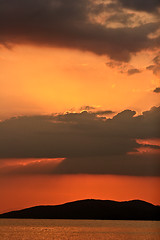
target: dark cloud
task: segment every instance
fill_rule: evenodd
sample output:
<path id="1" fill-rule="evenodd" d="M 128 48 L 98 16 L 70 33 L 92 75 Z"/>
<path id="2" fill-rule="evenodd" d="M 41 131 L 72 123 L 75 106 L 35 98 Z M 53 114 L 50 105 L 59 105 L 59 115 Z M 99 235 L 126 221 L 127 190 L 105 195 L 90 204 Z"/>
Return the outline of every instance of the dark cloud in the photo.
<path id="1" fill-rule="evenodd" d="M 81 122 L 79 123 L 84 122 L 92 122 L 93 120 L 96 121 L 101 119 L 96 117 L 98 116 L 96 115 L 107 115 L 114 114 L 114 112 L 110 110 L 102 110 L 94 111 L 94 112 L 90 110 L 86 111 L 88 110 L 83 110 L 82 112 L 78 113 L 68 112 L 65 114 L 60 114 L 54 117 L 54 119 L 59 121 L 66 122 L 77 122 L 75 123 Z M 87 107 L 89 110 L 90 108 L 89 106 L 89 109 L 87 105 Z"/>
<path id="2" fill-rule="evenodd" d="M 130 69 L 127 71 L 128 75 L 133 75 L 134 74 L 141 73 L 141 70 L 140 70 L 136 68 L 132 68 L 134 69 Z"/>
<path id="3" fill-rule="evenodd" d="M 67 113 L 62 115 L 42 116 L 27 116 L 9 119 L 0 123 L 0 159 L 9 158 L 23 158 L 67 158 L 55 167 L 55 162 L 45 161 L 30 163 L 25 166 L 17 166 L 13 172 L 17 172 L 36 173 L 51 173 L 55 174 L 66 173 L 93 173 L 98 174 L 102 173 L 111 174 L 152 175 L 158 175 L 159 163 L 158 154 L 141 155 L 137 153 L 139 147 L 149 147 L 157 150 L 157 146 L 145 145 L 137 143 L 136 139 L 160 138 L 160 129 L 159 125 L 160 113 L 160 107 L 154 107 L 149 111 L 145 111 L 142 115 L 136 116 L 136 111 L 126 110 L 117 114 L 111 119 L 98 117 L 95 113 L 84 111 L 80 113 Z"/>
<path id="4" fill-rule="evenodd" d="M 90 110 L 94 110 L 96 108 L 92 106 L 83 106 L 79 109 L 82 110 L 86 110 L 86 111 Z"/>
<path id="5" fill-rule="evenodd" d="M 153 62 L 154 63 L 146 68 L 148 70 L 149 70 L 153 71 L 153 75 L 154 74 L 159 77 L 160 77 L 160 53 L 152 60 Z"/>
<path id="6" fill-rule="evenodd" d="M 12 44 L 26 44 L 26 43 L 39 45 L 70 48 L 73 49 L 78 49 L 84 51 L 90 51 L 99 55 L 107 55 L 116 60 L 123 61 L 129 61 L 132 53 L 138 52 L 144 49 L 152 49 L 159 46 L 160 42 L 158 37 L 153 39 L 148 38 L 148 35 L 155 32 L 159 27 L 159 22 L 154 23 L 142 24 L 136 27 L 129 27 L 125 26 L 121 28 L 115 28 L 107 27 L 97 22 L 90 21 L 90 16 L 93 12 L 93 10 L 96 6 L 93 1 L 87 0 L 39 0 L 0 0 L 0 43 L 9 46 Z M 112 9 L 117 8 L 117 4 L 112 4 Z M 125 21 L 122 13 L 121 18 L 123 22 Z"/>
<path id="7" fill-rule="evenodd" d="M 115 67 L 120 68 L 121 68 L 123 64 L 121 62 L 112 60 L 112 61 L 107 62 L 106 65 L 110 67 L 111 68 L 117 68 Z"/>
<path id="8" fill-rule="evenodd" d="M 160 146 L 158 145 L 154 145 L 146 144 L 142 144 L 142 147 L 149 148 L 153 149 L 160 150 Z"/>
<path id="9" fill-rule="evenodd" d="M 101 110 L 93 112 L 97 115 L 108 115 L 116 113 L 110 110 L 102 111 L 104 110 Z"/>
<path id="10" fill-rule="evenodd" d="M 119 155 L 118 157 L 112 156 L 99 157 L 69 158 L 65 159 L 58 165 L 55 164 L 54 161 L 38 161 L 33 163 L 29 163 L 25 165 L 19 165 L 11 166 L 0 168 L 0 174 L 7 175 L 25 175 L 23 174 L 32 175 L 39 174 L 44 175 L 44 174 L 48 175 L 55 174 L 111 174 L 120 175 L 143 176 L 160 176 L 160 166 L 159 155 L 151 154 L 143 156 L 141 155 Z"/>
<path id="11" fill-rule="evenodd" d="M 156 93 L 160 93 L 160 87 L 156 87 L 158 88 L 155 88 L 153 92 Z"/>
<path id="12" fill-rule="evenodd" d="M 153 71 L 153 74 L 157 75 L 155 76 L 160 76 L 160 65 L 154 64 L 152 65 L 151 65 L 145 68 L 148 70 L 149 70 Z"/>
<path id="13" fill-rule="evenodd" d="M 156 64 L 160 64 L 160 52 L 153 60 L 154 63 Z"/>
<path id="14" fill-rule="evenodd" d="M 134 15 L 133 13 L 126 13 L 123 11 L 120 12 L 122 13 L 118 12 L 118 14 L 114 14 L 107 18 L 107 23 L 115 23 L 113 22 L 118 23 L 124 25 L 129 25 L 133 23 L 132 17 L 133 19 Z"/>
<path id="15" fill-rule="evenodd" d="M 114 0 L 110 3 L 102 3 L 94 5 L 94 8 L 92 8 L 92 13 L 96 15 L 96 16 L 102 14 L 102 13 L 105 14 L 106 18 L 105 19 L 106 26 L 107 25 L 111 23 L 116 23 L 124 25 L 129 25 L 133 23 L 133 17 L 136 15 L 133 13 L 129 13 L 124 10 L 119 2 Z"/>
<path id="16" fill-rule="evenodd" d="M 108 62 L 105 64 L 111 68 L 117 68 L 120 73 L 126 74 L 130 76 L 134 74 L 140 73 L 143 71 L 140 69 L 134 68 L 133 66 L 128 63 L 121 62 L 119 61 L 115 61 L 113 60 Z"/>
<path id="17" fill-rule="evenodd" d="M 125 120 L 129 120 L 133 118 L 136 113 L 135 111 L 129 110 L 125 110 L 119 113 L 115 116 L 114 115 L 113 120 L 124 121 Z"/>
<path id="18" fill-rule="evenodd" d="M 119 155 L 117 159 L 115 156 L 114 156 L 98 158 L 94 157 L 85 159 L 76 159 L 72 158 L 64 160 L 53 172 L 66 174 L 66 173 L 75 174 L 85 173 L 85 174 L 89 173 L 90 174 L 111 174 L 124 175 L 145 176 L 159 176 L 160 174 L 160 167 L 159 156 L 150 155 L 148 156 L 135 156 Z"/>
<path id="19" fill-rule="evenodd" d="M 160 8 L 160 1 L 158 0 L 133 0 L 135 1 L 131 0 L 118 0 L 123 6 L 124 7 L 135 10 L 140 11 L 150 12 L 154 12 L 158 11 L 158 8 Z"/>

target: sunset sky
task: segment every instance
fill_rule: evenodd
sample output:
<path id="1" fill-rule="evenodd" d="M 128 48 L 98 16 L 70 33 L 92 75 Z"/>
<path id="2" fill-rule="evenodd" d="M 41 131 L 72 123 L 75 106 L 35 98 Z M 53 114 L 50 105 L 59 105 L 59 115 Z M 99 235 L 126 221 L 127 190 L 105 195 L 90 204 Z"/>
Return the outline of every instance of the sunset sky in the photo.
<path id="1" fill-rule="evenodd" d="M 87 198 L 108 199 L 120 201 L 135 199 L 139 199 L 160 205 L 160 195 L 159 191 L 160 177 L 160 17 L 160 0 L 154 0 L 29 0 L 0 0 L 0 154 L 0 190 L 1 194 L 0 205 L 0 213 L 3 212 L 41 204 L 58 204 L 70 201 Z"/>

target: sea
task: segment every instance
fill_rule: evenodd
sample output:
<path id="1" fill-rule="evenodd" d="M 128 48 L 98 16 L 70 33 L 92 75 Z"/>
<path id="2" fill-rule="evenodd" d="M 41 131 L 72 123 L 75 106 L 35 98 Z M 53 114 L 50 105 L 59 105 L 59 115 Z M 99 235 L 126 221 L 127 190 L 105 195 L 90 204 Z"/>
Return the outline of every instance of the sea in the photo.
<path id="1" fill-rule="evenodd" d="M 106 220 L 52 220 L 40 219 L 36 220 L 32 219 L 0 219 L 0 240 L 160 240 L 160 221 L 136 221 L 112 220 L 114 221 Z"/>

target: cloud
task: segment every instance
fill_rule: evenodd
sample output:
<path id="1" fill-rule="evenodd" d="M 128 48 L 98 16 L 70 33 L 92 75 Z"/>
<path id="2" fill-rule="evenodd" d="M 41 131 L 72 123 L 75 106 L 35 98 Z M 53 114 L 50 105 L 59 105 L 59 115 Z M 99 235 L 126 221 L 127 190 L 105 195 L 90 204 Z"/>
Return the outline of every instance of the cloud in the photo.
<path id="1" fill-rule="evenodd" d="M 160 77 L 160 65 L 158 65 L 154 64 L 156 65 L 151 65 L 146 68 L 148 70 L 149 70 L 153 71 L 153 75 L 154 73 L 155 75 Z"/>
<path id="2" fill-rule="evenodd" d="M 127 75 L 132 75 L 137 73 L 141 73 L 141 70 L 140 70 L 136 68 L 131 68 L 133 69 L 129 69 L 127 73 L 129 74 Z"/>
<path id="3" fill-rule="evenodd" d="M 95 112 L 88 110 L 88 111 L 86 110 L 81 111 L 83 112 L 78 113 L 72 112 L 68 112 L 65 114 L 59 114 L 53 118 L 56 120 L 64 122 L 76 122 L 74 123 L 90 122 L 100 120 L 100 118 L 97 118 L 97 115 L 107 115 L 114 114 L 114 112 L 110 110 L 99 110 L 93 111 Z"/>
<path id="4" fill-rule="evenodd" d="M 106 110 L 102 111 L 104 110 L 101 110 L 93 112 L 97 115 L 108 115 L 116 113 L 110 110 Z"/>
<path id="5" fill-rule="evenodd" d="M 160 53 L 158 53 L 158 55 L 152 60 L 153 62 L 153 64 L 148 66 L 148 67 L 145 68 L 148 70 L 149 70 L 153 71 L 153 75 L 154 74 L 159 77 L 160 77 Z"/>
<path id="6" fill-rule="evenodd" d="M 134 74 L 140 73 L 144 70 L 135 68 L 130 64 L 119 61 L 112 60 L 108 62 L 105 64 L 111 68 L 115 68 L 121 73 L 126 74 L 130 76 Z"/>
<path id="7" fill-rule="evenodd" d="M 143 23 L 137 26 L 133 27 L 129 25 L 124 25 L 120 27 L 116 26 L 107 26 L 101 22 L 93 21 L 92 22 L 91 17 L 95 11 L 99 8 L 100 20 L 101 18 L 101 13 L 102 9 L 94 1 L 86 0 L 76 0 L 78 1 L 70 0 L 20 0 L 0 0 L 0 22 L 2 22 L 0 29 L 0 43 L 8 46 L 16 44 L 33 44 L 43 46 L 57 47 L 74 49 L 78 49 L 82 51 L 89 51 L 99 55 L 106 55 L 115 60 L 128 62 L 133 54 L 142 50 L 157 48 L 160 46 L 160 39 L 159 37 L 152 39 L 147 36 L 152 34 L 159 29 L 159 21 L 155 22 Z M 105 13 L 106 15 L 112 9 L 116 12 L 120 7 L 118 2 L 113 1 L 109 8 L 106 4 Z M 122 8 L 121 11 L 121 22 L 124 23 L 127 15 Z M 116 19 L 112 16 L 109 22 L 114 22 Z M 124 7 L 128 4 L 124 1 L 121 1 Z M 144 1 L 144 6 L 147 4 Z"/>
<path id="8" fill-rule="evenodd" d="M 105 157 L 97 157 L 75 158 L 70 158 L 64 159 L 61 163 L 56 165 L 54 161 L 38 161 L 33 163 L 29 163 L 25 165 L 19 164 L 20 165 L 11 166 L 0 168 L 0 174 L 3 175 L 42 175 L 65 174 L 110 174 L 119 175 L 142 176 L 160 176 L 160 168 L 159 155 L 152 154 L 144 155 L 121 155 L 116 158 L 115 156 Z"/>
<path id="9" fill-rule="evenodd" d="M 160 7 L 160 1 L 158 0 L 133 0 L 135 1 L 131 0 L 118 0 L 122 5 L 124 7 L 135 10 L 139 11 L 152 12 L 157 12 Z"/>
<path id="10" fill-rule="evenodd" d="M 133 17 L 135 16 L 134 13 L 125 13 L 125 11 L 118 9 L 118 13 L 117 11 L 116 13 L 112 15 L 107 18 L 107 22 L 109 25 L 109 23 L 111 24 L 116 23 L 120 25 L 121 23 L 121 26 L 130 25 L 134 23 Z"/>
<path id="11" fill-rule="evenodd" d="M 125 110 L 121 112 L 114 116 L 113 119 L 114 120 L 122 121 L 132 119 L 136 113 L 135 111 L 129 110 Z"/>
<path id="12" fill-rule="evenodd" d="M 154 107 L 150 110 L 142 113 L 144 114 L 136 116 L 136 112 L 131 110 L 125 110 L 117 114 L 112 118 L 99 117 L 95 113 L 84 111 L 80 113 L 72 113 L 36 116 L 26 116 L 8 119 L 0 123 L 0 156 L 1 160 L 10 158 L 14 159 L 19 158 L 66 158 L 57 165 L 51 161 L 44 161 L 29 163 L 25 166 L 19 165 L 14 168 L 10 168 L 9 172 L 21 173 L 19 172 L 52 174 L 75 173 L 114 174 L 143 175 L 157 175 L 159 167 L 159 157 L 158 153 L 140 154 L 138 150 L 141 147 L 149 147 L 154 150 L 156 146 L 145 146 L 141 143 L 138 143 L 136 139 L 143 139 L 160 138 L 160 129 L 159 125 L 160 113 L 160 107 Z"/>
<path id="13" fill-rule="evenodd" d="M 160 77 L 160 65 L 154 64 L 152 65 L 148 65 L 150 66 L 146 67 L 147 70 L 151 70 L 153 73 L 155 75 L 159 77 Z"/>
<path id="14" fill-rule="evenodd" d="M 82 110 L 86 110 L 86 111 L 90 110 L 94 110 L 96 108 L 92 106 L 83 106 L 79 109 Z"/>
<path id="15" fill-rule="evenodd" d="M 111 110 L 97 110 L 97 108 L 92 106 L 82 106 L 80 109 L 80 110 L 87 111 L 87 114 L 89 111 L 90 114 L 97 115 L 108 115 L 116 113 Z"/>
<path id="16" fill-rule="evenodd" d="M 22 174 L 20 175 L 27 174 L 31 174 L 29 175 L 36 174 L 45 174 L 50 175 L 48 174 L 53 174 L 54 169 L 62 162 L 62 159 L 34 159 L 33 161 L 33 159 L 29 161 L 29 159 L 25 160 L 26 159 L 22 159 L 19 163 L 17 160 L 13 160 L 12 163 L 13 164 L 7 164 L 1 167 L 0 168 L 0 173 L 1 175 L 18 174 Z M 26 163 L 24 165 L 23 162 L 25 162 Z"/>
<path id="17" fill-rule="evenodd" d="M 156 93 L 160 93 L 160 87 L 158 87 L 154 89 L 153 92 Z"/>

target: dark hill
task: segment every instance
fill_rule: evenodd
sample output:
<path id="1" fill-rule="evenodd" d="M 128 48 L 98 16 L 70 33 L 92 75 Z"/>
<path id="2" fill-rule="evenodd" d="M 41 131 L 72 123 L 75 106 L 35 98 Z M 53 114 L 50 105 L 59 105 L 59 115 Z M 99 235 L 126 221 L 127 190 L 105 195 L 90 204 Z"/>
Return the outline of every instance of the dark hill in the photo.
<path id="1" fill-rule="evenodd" d="M 108 200 L 97 200 L 89 199 L 87 200 L 81 200 L 73 202 L 66 203 L 61 205 L 45 206 L 37 206 L 17 211 L 8 212 L 0 215 L 0 218 L 22 218 L 43 219 L 95 219 L 118 220 L 160 220 L 160 206 L 156 206 L 152 204 L 140 200 L 136 200 L 121 202 L 112 201 Z"/>

